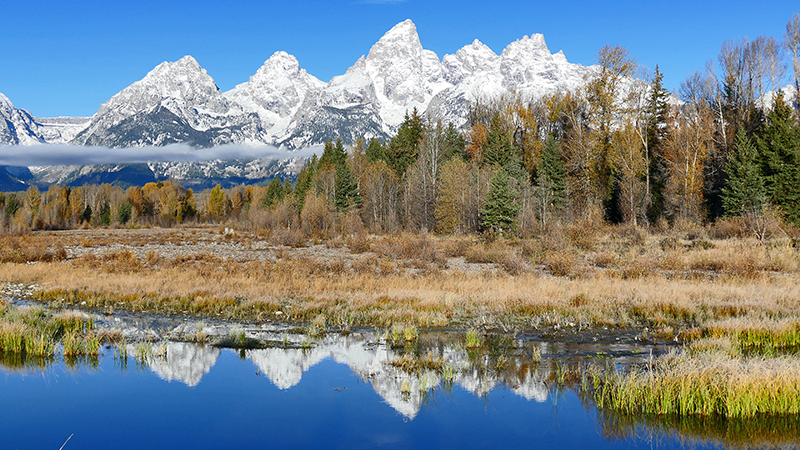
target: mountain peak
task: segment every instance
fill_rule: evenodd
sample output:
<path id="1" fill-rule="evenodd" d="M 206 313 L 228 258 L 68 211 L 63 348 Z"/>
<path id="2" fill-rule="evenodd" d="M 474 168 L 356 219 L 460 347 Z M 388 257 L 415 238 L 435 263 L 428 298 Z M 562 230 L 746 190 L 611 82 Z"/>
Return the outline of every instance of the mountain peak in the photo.
<path id="1" fill-rule="evenodd" d="M 5 111 L 9 113 L 15 109 L 15 108 L 12 102 L 4 94 L 0 93 L 0 111 Z"/>
<path id="2" fill-rule="evenodd" d="M 185 82 L 191 80 L 200 80 L 204 84 L 214 84 L 212 79 L 207 73 L 192 56 L 187 55 L 176 61 L 172 62 L 163 62 L 150 71 L 139 83 L 162 85 L 172 85 L 181 81 Z"/>
<path id="3" fill-rule="evenodd" d="M 411 19 L 407 19 L 397 24 L 393 27 L 386 33 L 383 38 L 396 36 L 417 37 L 417 30 L 415 25 Z"/>
<path id="4" fill-rule="evenodd" d="M 522 38 L 509 44 L 502 53 L 502 56 L 507 57 L 516 54 L 522 53 L 531 56 L 547 57 L 551 55 L 542 34 L 533 34 L 530 36 L 525 36 Z"/>
<path id="5" fill-rule="evenodd" d="M 373 45 L 367 57 L 368 60 L 385 57 L 397 56 L 397 51 L 393 51 L 394 48 L 403 53 L 409 53 L 423 50 L 420 42 L 416 27 L 410 19 L 397 24 L 382 36 L 377 43 Z"/>
<path id="6" fill-rule="evenodd" d="M 297 75 L 300 71 L 300 66 L 298 61 L 294 56 L 282 51 L 277 51 L 259 68 L 255 75 L 251 77 L 251 81 L 262 79 L 265 80 L 281 76 L 292 75 Z"/>

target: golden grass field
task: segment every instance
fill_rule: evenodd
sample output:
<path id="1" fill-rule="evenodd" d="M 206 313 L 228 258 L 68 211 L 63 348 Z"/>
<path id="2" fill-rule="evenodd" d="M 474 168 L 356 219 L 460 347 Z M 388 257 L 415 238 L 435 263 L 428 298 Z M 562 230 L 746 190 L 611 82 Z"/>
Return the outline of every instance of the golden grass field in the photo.
<path id="1" fill-rule="evenodd" d="M 275 237 L 243 233 L 224 238 L 216 229 L 85 230 L 0 238 L 0 283 L 36 284 L 36 299 L 93 307 L 204 315 L 268 321 L 307 321 L 322 313 L 333 326 L 359 325 L 384 327 L 400 321 L 430 328 L 484 328 L 522 331 L 544 327 L 612 327 L 643 328 L 679 339 L 742 329 L 775 329 L 775 323 L 795 320 L 800 310 L 800 254 L 788 238 L 764 242 L 741 238 L 713 239 L 651 234 L 641 230 L 609 227 L 590 238 L 548 237 L 540 239 L 483 241 L 476 237 L 437 237 L 428 235 L 354 236 L 293 248 L 275 242 Z"/>

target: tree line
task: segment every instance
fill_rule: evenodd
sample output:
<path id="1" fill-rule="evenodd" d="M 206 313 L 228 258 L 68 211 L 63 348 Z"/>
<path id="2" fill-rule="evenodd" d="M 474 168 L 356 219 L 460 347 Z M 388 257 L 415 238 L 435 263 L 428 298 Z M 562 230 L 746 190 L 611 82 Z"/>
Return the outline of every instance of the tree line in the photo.
<path id="1" fill-rule="evenodd" d="M 346 149 L 341 140 L 326 143 L 321 157 L 313 156 L 293 183 L 275 178 L 268 186 L 241 186 L 229 189 L 216 188 L 196 194 L 173 180 L 124 189 L 106 184 L 70 188 L 53 186 L 43 193 L 33 186 L 25 192 L 0 194 L 0 216 L 4 230 L 57 229 L 84 226 L 173 225 L 185 222 L 238 222 L 252 226 L 324 235 L 360 228 L 379 234 L 399 230 L 451 233 L 484 233 L 528 236 L 544 232 L 550 225 L 592 216 L 613 223 L 662 226 L 682 221 L 705 223 L 727 216 L 742 217 L 757 223 L 769 214 L 800 227 L 800 103 L 800 14 L 789 20 L 782 40 L 761 36 L 751 41 L 744 38 L 723 43 L 716 64 L 685 78 L 675 96 L 666 91 L 659 68 L 648 74 L 623 47 L 604 46 L 598 53 L 598 68 L 581 89 L 529 100 L 517 95 L 474 103 L 462 132 L 452 124 L 433 123 L 411 110 L 391 140 L 361 139 Z M 780 89 L 787 73 L 793 75 L 794 95 L 789 100 Z"/>

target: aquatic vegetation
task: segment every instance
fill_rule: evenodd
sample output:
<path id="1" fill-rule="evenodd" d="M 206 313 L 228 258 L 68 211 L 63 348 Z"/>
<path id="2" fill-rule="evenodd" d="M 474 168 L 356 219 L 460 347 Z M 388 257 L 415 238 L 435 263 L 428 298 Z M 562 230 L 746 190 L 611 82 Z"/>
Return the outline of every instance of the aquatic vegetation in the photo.
<path id="1" fill-rule="evenodd" d="M 387 335 L 387 339 L 391 341 L 394 345 L 413 343 L 417 341 L 419 337 L 419 330 L 412 324 L 392 324 L 391 332 Z"/>
<path id="2" fill-rule="evenodd" d="M 306 328 L 306 334 L 313 337 L 318 337 L 324 335 L 327 331 L 327 319 L 325 315 L 319 314 L 310 322 Z"/>
<path id="3" fill-rule="evenodd" d="M 800 414 L 800 360 L 792 357 L 759 358 L 745 357 L 732 357 L 723 353 L 700 353 L 693 355 L 687 352 L 674 352 L 656 359 L 651 365 L 626 372 L 606 371 L 593 376 L 593 396 L 599 407 L 626 414 L 691 415 L 716 415 L 734 418 L 744 418 L 764 414 Z"/>
<path id="4" fill-rule="evenodd" d="M 474 349 L 483 346 L 483 340 L 478 331 L 471 329 L 466 332 L 465 337 L 465 344 L 464 344 L 467 349 Z"/>
<path id="5" fill-rule="evenodd" d="M 442 371 L 444 366 L 443 359 L 440 357 L 436 357 L 429 353 L 424 356 L 417 356 L 406 352 L 401 358 L 391 361 L 390 364 L 403 370 L 410 373 L 420 373 L 426 371 L 434 371 L 438 372 Z"/>
<path id="6" fill-rule="evenodd" d="M 25 358 L 54 358 L 59 342 L 61 346 L 61 352 L 64 357 L 89 356 L 95 356 L 99 353 L 100 337 L 93 331 L 94 323 L 91 318 L 83 314 L 75 312 L 62 312 L 53 314 L 40 307 L 7 307 L 0 317 L 0 353 L 15 354 Z"/>

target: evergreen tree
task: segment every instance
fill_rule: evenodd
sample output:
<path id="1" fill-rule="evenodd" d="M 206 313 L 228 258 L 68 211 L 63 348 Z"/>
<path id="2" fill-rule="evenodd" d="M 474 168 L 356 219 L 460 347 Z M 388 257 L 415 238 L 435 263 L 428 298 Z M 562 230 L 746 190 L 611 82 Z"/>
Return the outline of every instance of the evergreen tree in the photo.
<path id="1" fill-rule="evenodd" d="M 109 203 L 104 203 L 100 210 L 100 225 L 107 226 L 111 224 L 111 209 Z"/>
<path id="2" fill-rule="evenodd" d="M 375 138 L 371 138 L 369 142 L 366 149 L 365 153 L 367 158 L 369 162 L 374 162 L 385 159 L 384 151 L 385 152 L 384 146 L 382 142 Z"/>
<path id="3" fill-rule="evenodd" d="M 20 204 L 18 199 L 15 193 L 9 193 L 5 200 L 5 217 L 9 218 L 13 217 L 20 208 Z"/>
<path id="4" fill-rule="evenodd" d="M 757 150 L 748 137 L 743 127 L 738 130 L 733 151 L 725 169 L 727 176 L 727 183 L 722 189 L 722 201 L 726 216 L 736 216 L 753 214 L 758 215 L 762 214 L 767 202 L 766 190 L 762 173 L 759 166 Z"/>
<path id="5" fill-rule="evenodd" d="M 500 167 L 504 167 L 511 162 L 515 155 L 515 151 L 513 137 L 511 131 L 507 129 L 500 116 L 499 113 L 495 113 L 492 118 L 487 137 L 486 146 L 483 155 L 483 163 L 487 165 L 495 165 Z"/>
<path id="6" fill-rule="evenodd" d="M 361 198 L 359 193 L 357 184 L 353 176 L 349 166 L 346 162 L 337 166 L 336 171 L 334 205 L 338 211 L 346 211 L 353 207 L 357 207 L 361 205 Z"/>
<path id="7" fill-rule="evenodd" d="M 646 112 L 648 118 L 646 132 L 648 155 L 648 174 L 647 185 L 650 196 L 647 214 L 651 223 L 655 223 L 664 214 L 665 200 L 665 191 L 668 181 L 668 170 L 664 156 L 664 144 L 668 131 L 667 122 L 669 118 L 669 106 L 668 101 L 669 93 L 663 85 L 663 75 L 660 71 L 658 66 L 656 66 L 654 78 L 650 86 L 650 95 Z"/>
<path id="8" fill-rule="evenodd" d="M 540 197 L 544 201 L 544 205 L 549 209 L 554 209 L 558 210 L 563 208 L 566 200 L 566 187 L 567 173 L 563 165 L 562 160 L 561 148 L 559 142 L 550 134 L 545 143 L 538 169 L 537 176 L 537 186 Z"/>
<path id="9" fill-rule="evenodd" d="M 341 139 L 338 139 L 335 145 L 329 139 L 325 144 L 323 154 L 319 161 L 319 168 L 328 167 L 338 167 L 339 164 L 346 163 L 347 158 L 347 154 Z"/>
<path id="10" fill-rule="evenodd" d="M 294 189 L 290 178 L 287 177 L 284 183 L 283 188 L 283 196 L 284 198 L 293 194 Z"/>
<path id="11" fill-rule="evenodd" d="M 491 179 L 490 188 L 483 208 L 480 212 L 481 216 L 481 228 L 496 234 L 512 232 L 516 230 L 517 223 L 515 218 L 521 209 L 516 200 L 516 193 L 512 188 L 510 183 L 511 179 L 504 168 L 500 168 L 496 175 Z"/>
<path id="12" fill-rule="evenodd" d="M 780 90 L 773 104 L 773 108 L 767 116 L 767 123 L 758 139 L 758 146 L 763 159 L 763 165 L 766 189 L 772 203 L 780 208 L 785 218 L 796 226 L 800 226 L 800 129 L 792 109 L 783 99 L 783 94 Z"/>
<path id="13" fill-rule="evenodd" d="M 88 223 L 91 221 L 92 215 L 93 214 L 91 206 L 87 204 L 81 216 L 81 220 Z"/>
<path id="14" fill-rule="evenodd" d="M 269 208 L 273 207 L 283 200 L 285 194 L 283 184 L 279 178 L 275 177 L 269 184 L 267 187 L 264 200 L 264 204 Z"/>
<path id="15" fill-rule="evenodd" d="M 450 122 L 444 132 L 445 160 L 448 160 L 454 157 L 459 157 L 465 161 L 469 158 L 465 150 L 466 148 L 466 143 L 464 137 L 456 128 L 452 122 Z"/>
<path id="16" fill-rule="evenodd" d="M 416 161 L 418 154 L 419 148 L 425 129 L 422 117 L 418 115 L 416 108 L 409 117 L 407 113 L 404 121 L 401 125 L 396 136 L 392 138 L 387 149 L 384 152 L 384 159 L 388 166 L 394 170 L 400 178 L 402 177 L 408 167 Z"/>
<path id="17" fill-rule="evenodd" d="M 118 210 L 117 217 L 117 222 L 124 225 L 130 220 L 132 213 L 132 205 L 126 200 L 121 203 Z"/>
<path id="18" fill-rule="evenodd" d="M 312 182 L 318 170 L 319 162 L 316 155 L 313 155 L 311 159 L 298 175 L 297 178 L 295 188 L 295 200 L 298 211 L 302 211 L 307 193 L 312 186 Z"/>

